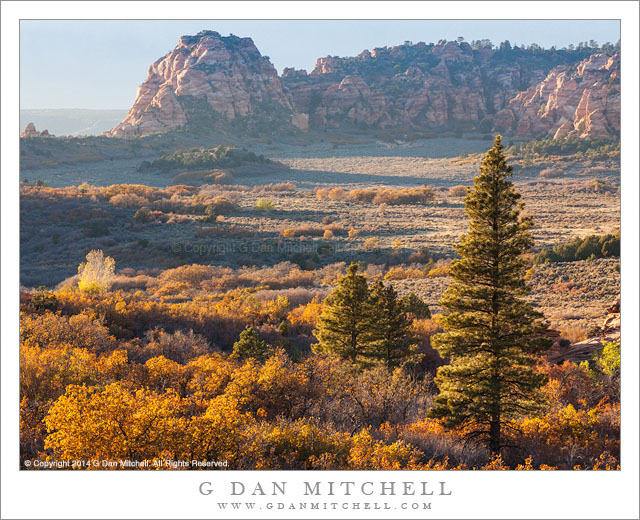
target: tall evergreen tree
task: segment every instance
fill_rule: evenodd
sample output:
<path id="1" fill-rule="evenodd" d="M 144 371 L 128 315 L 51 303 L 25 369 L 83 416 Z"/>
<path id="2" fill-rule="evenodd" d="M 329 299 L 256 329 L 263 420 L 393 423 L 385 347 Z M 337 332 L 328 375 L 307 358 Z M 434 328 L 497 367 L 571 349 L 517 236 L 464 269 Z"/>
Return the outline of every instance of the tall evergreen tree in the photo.
<path id="1" fill-rule="evenodd" d="M 393 368 L 412 361 L 418 361 L 417 345 L 411 333 L 411 321 L 407 315 L 407 310 L 403 300 L 398 298 L 397 294 L 392 285 L 384 285 L 380 280 L 371 285 L 371 305 L 375 318 L 375 322 L 372 329 L 372 337 L 373 341 L 371 356 L 384 364 L 388 368 Z"/>
<path id="2" fill-rule="evenodd" d="M 348 266 L 346 275 L 339 282 L 337 287 L 324 301 L 323 310 L 318 320 L 317 328 L 313 333 L 320 342 L 314 348 L 314 352 L 334 355 L 349 360 L 353 363 L 363 362 L 369 357 L 372 340 L 372 311 L 369 290 L 366 279 L 363 275 L 358 274 L 358 264 L 353 263 Z"/>
<path id="3" fill-rule="evenodd" d="M 542 317 L 524 298 L 529 293 L 524 280 L 526 265 L 522 255 L 532 247 L 531 218 L 519 216 L 524 205 L 519 202 L 520 195 L 509 180 L 513 168 L 506 163 L 501 138 L 498 134 L 492 148 L 487 152 L 473 187 L 464 198 L 470 231 L 463 235 L 456 249 L 461 258 L 452 262 L 449 271 L 453 281 L 442 297 L 441 304 L 445 309 L 441 322 L 445 332 L 433 337 L 434 344 L 442 356 L 449 358 L 450 364 L 439 368 L 436 379 L 440 391 L 430 412 L 431 417 L 443 418 L 446 426 L 466 428 L 469 438 L 483 441 L 495 455 L 506 445 L 505 431 L 514 429 L 513 419 L 537 412 L 543 401 L 540 390 L 545 378 L 536 371 L 536 359 L 531 353 L 548 347 L 548 342 L 538 335 L 544 328 Z"/>

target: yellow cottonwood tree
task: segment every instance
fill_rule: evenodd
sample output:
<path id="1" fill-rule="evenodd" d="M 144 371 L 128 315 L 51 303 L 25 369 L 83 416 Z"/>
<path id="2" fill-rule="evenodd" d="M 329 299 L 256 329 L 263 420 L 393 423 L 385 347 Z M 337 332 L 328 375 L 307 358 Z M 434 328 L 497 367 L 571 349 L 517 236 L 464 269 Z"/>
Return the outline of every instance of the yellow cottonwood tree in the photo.
<path id="1" fill-rule="evenodd" d="M 90 292 L 99 292 L 108 290 L 111 286 L 113 280 L 115 268 L 115 260 L 109 256 L 105 258 L 102 250 L 91 250 L 86 257 L 86 263 L 82 263 L 78 268 L 78 272 L 80 276 L 79 287 L 81 291 Z"/>

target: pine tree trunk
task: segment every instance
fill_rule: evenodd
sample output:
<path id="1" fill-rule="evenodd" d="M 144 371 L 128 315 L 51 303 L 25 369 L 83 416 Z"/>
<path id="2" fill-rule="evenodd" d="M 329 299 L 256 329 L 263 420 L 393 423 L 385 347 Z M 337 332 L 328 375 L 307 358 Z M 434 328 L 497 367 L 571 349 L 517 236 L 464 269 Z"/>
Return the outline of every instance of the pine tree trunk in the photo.
<path id="1" fill-rule="evenodd" d="M 492 455 L 499 455 L 501 448 L 501 436 L 500 413 L 498 408 L 492 415 L 490 426 L 489 445 Z"/>
<path id="2" fill-rule="evenodd" d="M 357 352 L 357 336 L 355 332 L 351 332 L 351 354 L 352 362 L 356 364 Z"/>

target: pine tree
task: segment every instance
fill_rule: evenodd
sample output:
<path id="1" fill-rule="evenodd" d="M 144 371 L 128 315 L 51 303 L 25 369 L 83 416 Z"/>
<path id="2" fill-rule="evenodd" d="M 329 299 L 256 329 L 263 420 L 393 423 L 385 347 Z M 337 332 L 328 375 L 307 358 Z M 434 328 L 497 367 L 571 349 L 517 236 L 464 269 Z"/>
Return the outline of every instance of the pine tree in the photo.
<path id="1" fill-rule="evenodd" d="M 339 282 L 337 287 L 324 301 L 323 310 L 318 320 L 317 329 L 313 332 L 319 343 L 314 348 L 314 352 L 332 355 L 349 360 L 353 363 L 364 363 L 370 355 L 372 322 L 372 309 L 370 299 L 370 294 L 366 279 L 363 275 L 358 274 L 358 264 L 353 263 L 348 266 L 346 275 Z"/>
<path id="2" fill-rule="evenodd" d="M 418 361 L 417 346 L 411 333 L 411 321 L 408 317 L 406 307 L 402 299 L 399 299 L 395 290 L 390 284 L 386 286 L 380 281 L 376 281 L 371 288 L 371 304 L 375 319 L 375 324 L 372 330 L 373 347 L 370 355 L 384 364 L 388 368 L 393 368 L 402 365 L 407 362 Z"/>
<path id="3" fill-rule="evenodd" d="M 453 281 L 442 297 L 441 304 L 445 309 L 441 322 L 445 332 L 433 337 L 434 343 L 441 356 L 449 358 L 450 364 L 439 368 L 436 378 L 440 393 L 430 411 L 430 416 L 443 418 L 446 426 L 466 428 L 468 439 L 482 440 L 495 455 L 506 445 L 505 431 L 514 431 L 513 419 L 537 412 L 543 400 L 539 389 L 544 383 L 544 376 L 536 372 L 536 359 L 531 353 L 549 346 L 539 334 L 544 328 L 542 317 L 524 298 L 529 293 L 524 280 L 526 265 L 522 255 L 532 247 L 532 240 L 529 230 L 532 224 L 530 217 L 519 217 L 524 204 L 519 202 L 520 196 L 508 179 L 512 173 L 512 167 L 507 165 L 500 136 L 496 136 L 494 146 L 487 153 L 473 187 L 464 199 L 469 222 L 469 231 L 463 235 L 456 249 L 461 258 L 452 262 L 449 271 Z"/>
<path id="4" fill-rule="evenodd" d="M 400 301 L 404 307 L 405 311 L 410 314 L 413 318 L 420 319 L 426 319 L 431 318 L 431 313 L 429 308 L 427 304 L 414 293 L 412 291 L 411 293 L 400 298 Z"/>
<path id="5" fill-rule="evenodd" d="M 268 347 L 265 341 L 261 340 L 253 327 L 249 326 L 241 332 L 238 341 L 233 344 L 233 357 L 237 358 L 242 361 L 248 358 L 253 358 L 259 361 L 264 361 L 268 354 Z"/>

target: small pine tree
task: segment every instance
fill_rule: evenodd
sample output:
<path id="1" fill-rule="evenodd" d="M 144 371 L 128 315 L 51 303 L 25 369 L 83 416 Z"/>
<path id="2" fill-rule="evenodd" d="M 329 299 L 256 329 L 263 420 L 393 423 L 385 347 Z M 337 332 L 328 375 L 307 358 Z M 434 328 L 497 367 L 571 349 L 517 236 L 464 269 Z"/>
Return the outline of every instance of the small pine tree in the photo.
<path id="1" fill-rule="evenodd" d="M 36 289 L 31 299 L 31 305 L 34 309 L 39 311 L 44 310 L 55 311 L 58 306 L 58 300 L 54 293 L 49 291 L 46 286 L 41 286 Z"/>
<path id="2" fill-rule="evenodd" d="M 259 361 L 264 361 L 268 355 L 268 347 L 265 341 L 261 340 L 253 327 L 249 326 L 241 332 L 238 341 L 234 343 L 232 356 L 242 361 L 251 358 L 255 359 Z"/>
<path id="3" fill-rule="evenodd" d="M 536 360 L 530 353 L 549 345 L 539 334 L 544 328 L 542 317 L 524 298 L 528 292 L 525 282 L 526 265 L 523 255 L 533 245 L 530 233 L 531 219 L 519 217 L 523 206 L 519 203 L 520 195 L 509 180 L 513 170 L 506 162 L 500 136 L 496 136 L 493 148 L 487 152 L 478 176 L 474 180 L 474 187 L 465 198 L 466 212 L 469 218 L 469 230 L 462 238 L 456 249 L 462 258 L 452 262 L 449 271 L 453 281 L 440 300 L 445 310 L 440 319 L 445 333 L 434 336 L 433 341 L 441 356 L 450 358 L 450 364 L 439 368 L 436 379 L 440 393 L 429 413 L 432 417 L 443 418 L 446 426 L 466 428 L 468 437 L 485 442 L 493 454 L 498 454 L 505 445 L 504 429 L 511 428 L 513 420 L 539 410 L 543 400 L 539 390 L 546 378 L 535 370 Z"/>
<path id="4" fill-rule="evenodd" d="M 394 368 L 412 361 L 418 361 L 417 346 L 411 333 L 411 320 L 407 317 L 407 312 L 402 300 L 398 298 L 397 293 L 391 284 L 386 286 L 380 281 L 376 281 L 371 288 L 371 304 L 375 319 L 375 325 L 372 330 L 373 347 L 370 355 L 381 362 L 388 368 Z"/>
<path id="5" fill-rule="evenodd" d="M 314 352 L 332 355 L 349 360 L 353 363 L 365 363 L 369 357 L 372 340 L 372 311 L 369 290 L 366 279 L 363 275 L 358 274 L 358 264 L 353 263 L 348 266 L 346 275 L 339 282 L 337 287 L 324 301 L 323 311 L 318 320 L 317 329 L 313 332 L 319 343 L 314 348 Z"/>

